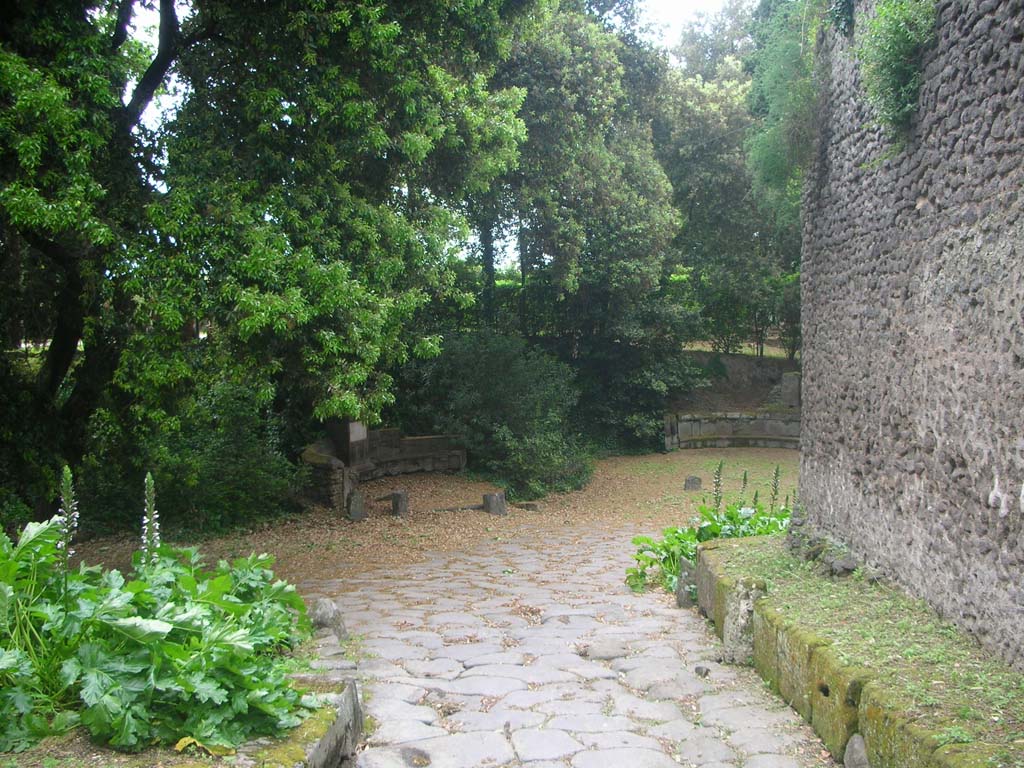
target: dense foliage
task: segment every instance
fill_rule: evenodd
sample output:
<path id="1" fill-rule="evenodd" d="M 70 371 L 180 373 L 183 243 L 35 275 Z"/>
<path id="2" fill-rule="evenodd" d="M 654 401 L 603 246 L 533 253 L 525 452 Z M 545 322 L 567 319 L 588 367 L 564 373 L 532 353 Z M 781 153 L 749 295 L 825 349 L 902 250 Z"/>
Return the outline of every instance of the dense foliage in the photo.
<path id="1" fill-rule="evenodd" d="M 30 360 L 7 350 L 0 358 L 2 495 L 24 498 L 43 515 L 56 487 L 56 469 L 65 459 L 78 467 L 89 454 L 112 471 L 92 484 L 125 485 L 122 461 L 107 462 L 110 445 L 143 458 L 179 430 L 173 420 L 188 418 L 209 378 L 245 382 L 262 414 L 301 414 L 306 423 L 331 415 L 373 421 L 392 397 L 390 370 L 414 355 L 436 352 L 437 339 L 410 322 L 415 310 L 453 290 L 449 266 L 465 233 L 458 207 L 470 191 L 483 189 L 513 162 L 523 126 L 516 115 L 523 94 L 490 86 L 488 78 L 533 4 L 518 0 L 459 3 L 442 0 L 274 3 L 246 8 L 216 0 L 160 4 L 156 45 L 135 30 L 142 3 L 14 3 L 0 32 L 0 255 L 5 276 L 0 315 L 6 350 L 37 341 Z M 192 461 L 184 458 L 167 496 L 188 487 Z M 175 109 L 160 115 L 154 100 L 164 88 L 176 89 Z M 169 508 L 189 508 L 193 502 L 183 497 Z"/>
<path id="2" fill-rule="evenodd" d="M 545 372 L 556 359 L 574 394 L 543 388 L 555 401 L 529 423 L 496 402 L 450 401 L 421 428 L 466 430 L 473 463 L 528 494 L 582 481 L 579 441 L 655 446 L 666 404 L 701 383 L 700 373 L 680 352 L 689 342 L 706 341 L 723 353 L 780 339 L 792 357 L 799 347 L 799 171 L 787 152 L 807 144 L 789 103 L 806 105 L 809 29 L 793 26 L 812 0 L 731 0 L 723 13 L 688 27 L 673 59 L 643 38 L 636 0 L 290 0 L 246 9 L 221 0 L 14 4 L 0 32 L 0 262 L 7 277 L 0 289 L 0 514 L 6 528 L 51 515 L 62 463 L 76 467 L 92 530 L 126 525 L 134 489 L 149 468 L 162 484 L 167 521 L 216 530 L 293 506 L 302 478 L 294 459 L 332 417 L 374 422 L 414 410 L 427 392 L 408 388 L 446 341 L 456 346 L 435 372 L 461 359 L 460 341 L 496 328 Z M 153 36 L 142 31 L 146 16 L 158 25 Z"/>
<path id="3" fill-rule="evenodd" d="M 590 463 L 578 437 L 568 432 L 572 412 L 578 398 L 570 368 L 516 336 L 486 330 L 446 338 L 442 354 L 407 371 L 400 392 L 399 422 L 411 433 L 441 432 L 463 436 L 473 468 L 506 483 L 514 496 L 531 499 L 550 491 L 563 491 L 581 487 L 590 476 Z"/>
<path id="4" fill-rule="evenodd" d="M 788 495 L 783 504 L 779 505 L 781 467 L 776 466 L 768 492 L 769 502 L 767 506 L 759 502 L 759 491 L 755 491 L 750 502 L 746 500 L 748 474 L 744 472 L 740 501 L 723 506 L 722 472 L 725 462 L 719 462 L 713 475 L 714 490 L 712 503 L 701 503 L 698 508 L 698 519 L 688 526 L 673 526 L 665 529 L 661 540 L 645 536 L 636 536 L 632 542 L 637 548 L 634 558 L 636 565 L 626 570 L 626 583 L 635 591 L 643 591 L 653 578 L 651 570 L 656 571 L 658 581 L 667 591 L 675 592 L 686 561 L 691 567 L 696 564 L 698 544 L 715 539 L 770 535 L 788 530 L 791 513 Z"/>
<path id="5" fill-rule="evenodd" d="M 880 0 L 875 9 L 875 15 L 866 20 L 858 45 L 857 54 L 862 66 L 862 75 L 868 100 L 874 108 L 881 124 L 899 142 L 909 127 L 916 109 L 922 78 L 921 70 L 923 52 L 934 41 L 936 34 L 937 6 L 936 0 Z"/>
<path id="6" fill-rule="evenodd" d="M 14 543 L 0 532 L 0 720 L 0 751 L 21 750 L 42 736 L 82 725 L 98 740 L 125 751 L 190 738 L 209 749 L 232 748 L 251 736 L 277 734 L 299 723 L 314 702 L 289 686 L 279 654 L 300 639 L 306 621 L 304 605 L 292 586 L 274 580 L 269 556 L 250 556 L 206 571 L 196 550 L 176 550 L 161 546 L 150 481 L 147 489 L 150 503 L 144 549 L 136 554 L 131 577 L 83 565 L 69 567 L 77 510 L 66 473 L 62 514 L 42 523 L 29 523 Z"/>
<path id="7" fill-rule="evenodd" d="M 682 560 L 695 564 L 698 544 L 720 538 L 737 538 L 781 533 L 788 529 L 790 511 L 784 507 L 768 510 L 763 505 L 745 506 L 733 504 L 720 511 L 705 505 L 700 506 L 700 523 L 686 527 L 670 527 L 665 529 L 661 541 L 644 536 L 635 537 L 632 543 L 639 548 L 634 556 L 637 565 L 627 569 L 627 582 L 633 590 L 642 591 L 652 577 L 649 571 L 656 568 L 660 584 L 667 590 L 675 592 L 680 577 Z"/>

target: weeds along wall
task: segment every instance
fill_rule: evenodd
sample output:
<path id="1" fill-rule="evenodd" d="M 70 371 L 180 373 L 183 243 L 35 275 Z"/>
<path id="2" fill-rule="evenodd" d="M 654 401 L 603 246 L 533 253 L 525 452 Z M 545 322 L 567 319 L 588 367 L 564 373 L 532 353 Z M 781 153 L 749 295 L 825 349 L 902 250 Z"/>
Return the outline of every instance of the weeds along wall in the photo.
<path id="1" fill-rule="evenodd" d="M 919 104 L 904 148 L 896 148 L 877 125 L 864 97 L 855 50 L 857 42 L 830 29 L 822 33 L 819 66 L 821 74 L 820 136 L 804 190 L 802 501 L 810 530 L 844 542 L 859 556 L 928 601 L 1008 661 L 1024 668 L 1024 379 L 1024 8 L 1021 0 L 939 0 L 938 41 L 925 55 Z M 856 2 L 858 27 L 873 4 Z"/>

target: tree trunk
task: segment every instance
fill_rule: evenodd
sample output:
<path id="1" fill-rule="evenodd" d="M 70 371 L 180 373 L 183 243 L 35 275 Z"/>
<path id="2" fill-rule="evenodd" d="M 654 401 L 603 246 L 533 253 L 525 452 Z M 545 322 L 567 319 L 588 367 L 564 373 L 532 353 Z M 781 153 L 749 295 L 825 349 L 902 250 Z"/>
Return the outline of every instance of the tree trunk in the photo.
<path id="1" fill-rule="evenodd" d="M 480 223 L 479 230 L 483 269 L 484 284 L 482 294 L 482 306 L 484 323 L 488 325 L 494 325 L 496 318 L 495 295 L 495 256 L 494 233 L 495 226 L 492 218 Z"/>

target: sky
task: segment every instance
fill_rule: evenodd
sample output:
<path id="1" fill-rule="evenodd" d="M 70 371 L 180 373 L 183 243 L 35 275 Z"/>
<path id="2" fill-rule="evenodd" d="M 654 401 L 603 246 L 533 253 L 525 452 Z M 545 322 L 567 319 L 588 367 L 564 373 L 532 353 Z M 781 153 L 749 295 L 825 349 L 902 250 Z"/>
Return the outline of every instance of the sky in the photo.
<path id="1" fill-rule="evenodd" d="M 712 15 L 721 9 L 724 0 L 642 0 L 642 4 L 645 8 L 645 19 L 655 27 L 653 38 L 664 46 L 669 47 L 675 44 L 684 25 L 693 19 L 696 14 L 701 13 Z"/>

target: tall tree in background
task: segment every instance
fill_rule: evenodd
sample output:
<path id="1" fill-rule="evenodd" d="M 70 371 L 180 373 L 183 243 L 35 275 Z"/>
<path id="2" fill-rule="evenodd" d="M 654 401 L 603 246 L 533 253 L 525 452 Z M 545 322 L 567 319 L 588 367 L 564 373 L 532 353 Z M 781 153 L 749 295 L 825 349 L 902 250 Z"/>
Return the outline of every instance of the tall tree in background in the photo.
<path id="1" fill-rule="evenodd" d="M 690 371 L 677 362 L 688 316 L 667 300 L 666 287 L 673 268 L 671 243 L 678 226 L 668 181 L 655 157 L 648 110 L 664 64 L 629 33 L 619 36 L 601 18 L 569 3 L 549 18 L 537 34 L 523 40 L 500 70 L 498 82 L 527 92 L 521 115 L 528 129 L 518 168 L 509 175 L 520 270 L 519 318 L 522 334 L 551 351 L 578 371 L 582 394 L 580 407 L 583 421 L 612 435 L 651 438 L 658 430 L 666 392 L 690 385 Z"/>

